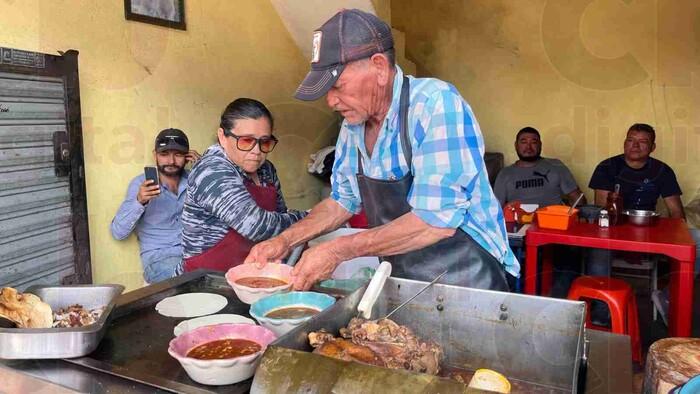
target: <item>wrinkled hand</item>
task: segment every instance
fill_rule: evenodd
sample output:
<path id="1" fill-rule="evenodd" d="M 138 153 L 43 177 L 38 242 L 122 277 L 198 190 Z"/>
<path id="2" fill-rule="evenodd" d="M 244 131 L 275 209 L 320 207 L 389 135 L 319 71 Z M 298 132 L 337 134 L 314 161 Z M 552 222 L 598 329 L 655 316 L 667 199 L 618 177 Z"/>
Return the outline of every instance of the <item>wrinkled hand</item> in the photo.
<path id="1" fill-rule="evenodd" d="M 201 156 L 197 151 L 193 150 L 189 150 L 185 157 L 186 158 L 186 162 L 189 163 L 193 164 L 198 160 L 199 160 Z"/>
<path id="2" fill-rule="evenodd" d="M 249 254 L 243 262 L 247 264 L 256 264 L 257 268 L 261 269 L 268 263 L 278 263 L 290 253 L 292 248 L 286 238 L 278 236 L 257 244 L 251 249 Z"/>
<path id="3" fill-rule="evenodd" d="M 144 181 L 140 186 L 137 196 L 137 200 L 140 204 L 144 205 L 153 199 L 157 197 L 160 193 L 160 185 L 151 185 L 154 181 L 149 179 Z"/>
<path id="4" fill-rule="evenodd" d="M 304 291 L 308 290 L 316 283 L 328 279 L 341 262 L 337 255 L 333 250 L 329 243 L 322 243 L 308 250 L 302 254 L 301 258 L 292 271 L 292 276 L 296 276 L 292 290 L 297 291 Z"/>

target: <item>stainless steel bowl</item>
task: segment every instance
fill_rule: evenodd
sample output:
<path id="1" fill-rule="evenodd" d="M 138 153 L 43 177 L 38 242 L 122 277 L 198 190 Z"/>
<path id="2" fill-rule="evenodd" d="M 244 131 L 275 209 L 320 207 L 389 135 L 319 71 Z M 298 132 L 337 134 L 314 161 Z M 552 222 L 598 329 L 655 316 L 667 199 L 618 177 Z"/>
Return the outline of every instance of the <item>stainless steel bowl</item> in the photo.
<path id="1" fill-rule="evenodd" d="M 647 210 L 626 210 L 623 212 L 627 217 L 627 221 L 631 224 L 639 226 L 651 226 L 655 225 L 658 220 L 659 214 L 653 211 Z"/>

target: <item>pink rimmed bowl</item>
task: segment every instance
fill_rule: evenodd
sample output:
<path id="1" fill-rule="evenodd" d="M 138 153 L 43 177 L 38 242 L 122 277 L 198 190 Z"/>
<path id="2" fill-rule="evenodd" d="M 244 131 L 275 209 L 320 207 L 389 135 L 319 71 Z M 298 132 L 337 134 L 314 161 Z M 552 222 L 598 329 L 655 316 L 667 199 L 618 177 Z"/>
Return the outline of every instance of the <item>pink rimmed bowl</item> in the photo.
<path id="1" fill-rule="evenodd" d="M 200 327 L 183 333 L 170 342 L 168 350 L 169 354 L 179 361 L 191 379 L 199 383 L 209 385 L 227 385 L 240 382 L 252 377 L 259 362 L 268 344 L 276 339 L 276 335 L 266 327 L 248 324 L 241 324 L 226 323 L 216 325 Z M 203 360 L 187 357 L 187 353 L 193 348 L 208 342 L 228 338 L 234 338 L 251 340 L 263 346 L 259 352 L 249 355 L 228 359 Z"/>
<path id="2" fill-rule="evenodd" d="M 262 269 L 258 269 L 256 264 L 242 264 L 229 269 L 225 276 L 228 283 L 234 290 L 239 299 L 244 303 L 251 304 L 261 299 L 275 294 L 289 292 L 295 279 L 291 275 L 292 267 L 285 264 L 280 264 L 268 263 Z M 234 282 L 240 279 L 248 277 L 267 277 L 281 280 L 287 283 L 286 285 L 267 288 L 254 288 L 240 285 Z"/>

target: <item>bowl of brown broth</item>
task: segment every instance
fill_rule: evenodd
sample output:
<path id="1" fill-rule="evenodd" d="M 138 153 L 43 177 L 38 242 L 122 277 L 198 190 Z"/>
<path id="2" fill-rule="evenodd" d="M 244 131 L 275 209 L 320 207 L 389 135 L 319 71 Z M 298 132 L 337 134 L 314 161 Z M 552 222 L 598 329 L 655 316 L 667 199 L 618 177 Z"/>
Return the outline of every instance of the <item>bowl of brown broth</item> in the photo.
<path id="1" fill-rule="evenodd" d="M 245 303 L 251 304 L 261 299 L 275 294 L 288 292 L 292 288 L 293 278 L 291 275 L 292 267 L 285 264 L 278 264 L 268 263 L 261 270 L 254 264 L 242 264 L 231 268 L 226 274 L 226 279 L 229 284 L 234 290 L 239 299 Z"/>
<path id="2" fill-rule="evenodd" d="M 209 385 L 225 385 L 237 383 L 252 377 L 265 349 L 277 336 L 270 330 L 264 327 L 248 324 L 226 323 L 222 324 L 200 327 L 183 333 L 170 342 L 168 351 L 171 356 L 177 359 L 190 377 L 196 382 Z"/>
<path id="3" fill-rule="evenodd" d="M 278 294 L 259 300 L 251 305 L 250 314 L 261 325 L 271 330 L 280 336 L 291 330 L 311 318 L 319 314 L 325 309 L 329 307 L 335 303 L 335 298 L 325 294 L 310 292 L 291 292 Z"/>

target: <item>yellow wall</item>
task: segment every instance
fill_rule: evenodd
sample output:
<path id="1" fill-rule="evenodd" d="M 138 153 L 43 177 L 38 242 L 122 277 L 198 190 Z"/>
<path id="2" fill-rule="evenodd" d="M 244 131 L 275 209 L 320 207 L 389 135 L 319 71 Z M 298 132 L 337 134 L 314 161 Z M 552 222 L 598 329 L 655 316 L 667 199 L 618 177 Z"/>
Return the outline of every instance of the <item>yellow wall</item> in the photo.
<path id="1" fill-rule="evenodd" d="M 533 126 L 541 131 L 544 145 L 543 155 L 561 158 L 570 168 L 590 200 L 592 193 L 587 187 L 593 169 L 604 158 L 621 152 L 625 134 L 630 125 L 637 122 L 649 123 L 657 129 L 657 151 L 652 155 L 668 163 L 675 171 L 684 192 L 684 202 L 689 202 L 700 185 L 700 174 L 697 170 L 700 153 L 700 92 L 694 84 L 699 67 L 700 27 L 695 21 L 700 9 L 700 3 L 694 0 L 642 0 L 630 1 L 608 0 L 439 0 L 430 2 L 430 6 L 423 0 L 393 0 L 391 4 L 392 26 L 405 32 L 407 57 L 418 65 L 419 74 L 433 76 L 453 83 L 472 106 L 483 131 L 488 150 L 505 152 L 507 165 L 518 159 L 512 147 L 515 133 L 524 126 Z"/>
<path id="2" fill-rule="evenodd" d="M 153 139 L 160 129 L 177 126 L 187 132 L 193 147 L 200 152 L 213 143 L 220 113 L 228 102 L 238 97 L 254 97 L 266 103 L 276 118 L 276 133 L 282 141 L 270 158 L 277 166 L 288 203 L 292 208 L 307 209 L 319 200 L 320 183 L 305 172 L 309 154 L 322 147 L 333 143 L 338 130 L 337 119 L 322 102 L 307 104 L 293 99 L 293 93 L 308 69 L 308 63 L 289 36 L 276 12 L 267 0 L 230 0 L 186 1 L 187 32 L 125 20 L 122 1 L 64 0 L 60 1 L 4 0 L 0 14 L 0 46 L 55 54 L 59 50 L 75 49 L 80 51 L 79 60 L 90 234 L 94 282 L 121 283 L 132 289 L 141 285 L 141 269 L 137 243 L 133 236 L 126 242 L 113 241 L 109 232 L 109 224 L 125 194 L 127 183 L 152 162 Z"/>
<path id="3" fill-rule="evenodd" d="M 374 7 L 375 13 L 377 17 L 383 20 L 391 25 L 391 0 L 371 0 L 372 4 Z"/>

